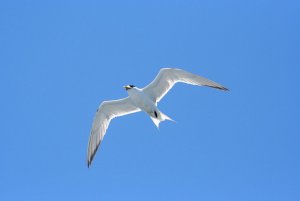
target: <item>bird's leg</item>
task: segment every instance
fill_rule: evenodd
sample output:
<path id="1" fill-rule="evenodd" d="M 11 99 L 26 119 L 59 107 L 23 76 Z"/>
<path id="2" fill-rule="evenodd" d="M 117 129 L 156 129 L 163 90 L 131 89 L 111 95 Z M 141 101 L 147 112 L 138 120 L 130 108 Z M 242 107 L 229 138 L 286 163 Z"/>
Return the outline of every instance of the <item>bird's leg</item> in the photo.
<path id="1" fill-rule="evenodd" d="M 156 118 L 158 117 L 157 113 L 154 109 L 154 114 Z"/>

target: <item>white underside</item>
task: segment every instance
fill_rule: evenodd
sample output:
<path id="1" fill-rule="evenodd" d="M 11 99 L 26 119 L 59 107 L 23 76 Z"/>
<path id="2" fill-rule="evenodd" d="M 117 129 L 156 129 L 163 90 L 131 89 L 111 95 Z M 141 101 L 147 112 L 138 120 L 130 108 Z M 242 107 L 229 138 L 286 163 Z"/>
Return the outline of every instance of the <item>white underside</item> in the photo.
<path id="1" fill-rule="evenodd" d="M 135 87 L 135 88 L 130 89 L 127 91 L 130 98 L 135 106 L 148 114 L 155 125 L 159 128 L 160 121 L 161 122 L 167 120 L 173 121 L 171 118 L 161 112 L 157 107 L 155 102 L 149 98 L 147 94 L 145 94 L 142 90 Z M 156 111 L 157 116 L 156 116 L 154 111 Z"/>

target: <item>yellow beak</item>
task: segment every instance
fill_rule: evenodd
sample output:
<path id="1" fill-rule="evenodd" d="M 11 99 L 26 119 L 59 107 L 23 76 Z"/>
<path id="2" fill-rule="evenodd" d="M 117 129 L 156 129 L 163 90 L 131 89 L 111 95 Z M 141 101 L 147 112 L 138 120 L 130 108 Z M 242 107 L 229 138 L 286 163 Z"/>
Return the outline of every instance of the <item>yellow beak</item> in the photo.
<path id="1" fill-rule="evenodd" d="M 126 90 L 130 89 L 130 86 L 126 85 L 128 86 L 123 86 Z"/>

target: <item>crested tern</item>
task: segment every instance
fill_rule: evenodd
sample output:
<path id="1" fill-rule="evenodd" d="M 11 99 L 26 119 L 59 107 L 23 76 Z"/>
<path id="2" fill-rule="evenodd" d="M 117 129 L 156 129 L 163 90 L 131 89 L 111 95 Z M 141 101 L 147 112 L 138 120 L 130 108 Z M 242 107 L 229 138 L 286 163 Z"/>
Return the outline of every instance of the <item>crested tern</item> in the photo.
<path id="1" fill-rule="evenodd" d="M 87 153 L 87 165 L 90 166 L 100 144 L 103 139 L 110 122 L 113 118 L 137 112 L 142 111 L 146 112 L 150 117 L 156 126 L 159 127 L 160 122 L 167 120 L 174 121 L 158 109 L 157 104 L 176 83 L 179 82 L 200 86 L 205 86 L 215 88 L 221 90 L 228 91 L 228 89 L 221 85 L 215 82 L 205 78 L 180 69 L 172 68 L 162 68 L 154 80 L 147 86 L 141 89 L 133 85 L 124 86 L 128 94 L 128 97 L 119 100 L 103 101 L 98 108 L 94 118 L 89 139 Z"/>

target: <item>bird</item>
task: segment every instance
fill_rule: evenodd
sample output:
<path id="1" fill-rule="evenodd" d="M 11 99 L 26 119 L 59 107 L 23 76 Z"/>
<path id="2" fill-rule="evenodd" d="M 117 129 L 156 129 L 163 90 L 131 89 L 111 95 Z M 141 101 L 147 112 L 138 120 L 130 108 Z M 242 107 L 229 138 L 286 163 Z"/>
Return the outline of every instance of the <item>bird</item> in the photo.
<path id="1" fill-rule="evenodd" d="M 131 84 L 129 85 L 123 86 L 128 93 L 128 97 L 116 100 L 104 101 L 100 104 L 95 114 L 89 138 L 87 153 L 87 165 L 89 168 L 91 164 L 100 144 L 104 137 L 111 120 L 114 118 L 138 112 L 143 111 L 148 114 L 155 125 L 158 129 L 160 123 L 165 120 L 174 121 L 169 117 L 158 109 L 157 105 L 159 102 L 175 84 L 179 82 L 193 85 L 210 87 L 228 92 L 227 88 L 215 82 L 203 77 L 183 70 L 178 68 L 162 68 L 152 82 L 143 88 L 139 88 Z"/>

